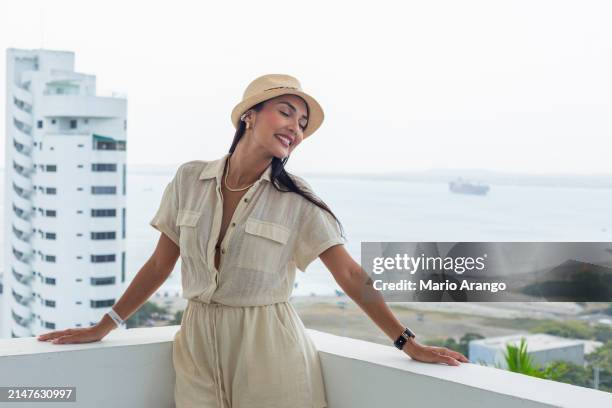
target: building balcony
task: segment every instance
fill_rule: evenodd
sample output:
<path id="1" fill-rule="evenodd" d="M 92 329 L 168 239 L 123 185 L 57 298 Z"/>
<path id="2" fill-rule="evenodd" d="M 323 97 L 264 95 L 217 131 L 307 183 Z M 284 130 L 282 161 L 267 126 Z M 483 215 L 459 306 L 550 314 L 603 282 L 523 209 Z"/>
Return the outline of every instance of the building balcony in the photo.
<path id="1" fill-rule="evenodd" d="M 40 116 L 47 117 L 76 117 L 99 118 L 121 118 L 125 116 L 126 108 L 126 99 L 104 97 L 89 95 L 69 95 L 62 94 L 58 95 L 45 95 L 43 103 L 41 105 L 41 111 Z"/>
<path id="2" fill-rule="evenodd" d="M 416 362 L 394 348 L 312 330 L 308 330 L 319 351 L 329 408 L 362 408 L 411 406 L 426 407 L 452 406 L 456 408 L 493 407 L 607 407 L 612 406 L 612 394 L 604 392 L 532 377 L 474 364 L 463 364 L 457 367 Z M 0 382 L 5 386 L 76 386 L 76 401 L 65 405 L 73 407 L 173 407 L 174 373 L 172 362 L 172 340 L 179 326 L 114 330 L 99 343 L 56 345 L 38 341 L 35 337 L 14 339 L 0 339 Z"/>

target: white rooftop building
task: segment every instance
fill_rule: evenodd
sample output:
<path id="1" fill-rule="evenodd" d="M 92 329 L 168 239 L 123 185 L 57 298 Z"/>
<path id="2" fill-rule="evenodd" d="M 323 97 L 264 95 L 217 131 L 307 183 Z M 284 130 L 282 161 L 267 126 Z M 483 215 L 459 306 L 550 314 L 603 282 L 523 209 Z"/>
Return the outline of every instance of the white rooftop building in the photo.
<path id="1" fill-rule="evenodd" d="M 592 342 L 578 339 L 571 339 L 545 334 L 532 334 L 522 333 L 513 335 L 488 338 L 470 341 L 469 346 L 469 359 L 474 362 L 479 363 L 484 363 L 489 366 L 499 366 L 502 368 L 508 368 L 504 357 L 506 350 L 506 344 L 511 344 L 518 347 L 523 336 L 526 340 L 528 354 L 532 356 L 535 363 L 543 366 L 552 361 L 565 361 L 574 363 L 580 365 L 584 365 L 585 345 L 589 345 L 589 349 L 593 349 Z"/>
<path id="2" fill-rule="evenodd" d="M 96 96 L 96 76 L 74 72 L 74 53 L 62 51 L 7 49 L 4 224 L 5 252 L 1 294 L 0 337 L 27 337 L 52 330 L 73 327 L 85 327 L 97 322 L 123 291 L 125 276 L 126 198 L 126 98 Z"/>

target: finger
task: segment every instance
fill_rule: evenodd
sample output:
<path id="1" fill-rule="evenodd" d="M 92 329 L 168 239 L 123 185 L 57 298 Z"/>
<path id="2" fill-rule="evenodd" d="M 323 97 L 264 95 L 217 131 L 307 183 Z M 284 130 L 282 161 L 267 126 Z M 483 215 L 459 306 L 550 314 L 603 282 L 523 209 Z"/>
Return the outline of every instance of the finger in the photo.
<path id="1" fill-rule="evenodd" d="M 464 362 L 469 362 L 469 360 L 464 356 L 460 353 L 454 350 L 444 347 L 433 347 L 433 351 L 443 356 L 448 356 L 453 358 L 454 360 Z"/>
<path id="2" fill-rule="evenodd" d="M 72 341 L 76 336 L 74 335 L 66 335 L 59 337 L 52 340 L 51 342 L 55 344 L 60 344 L 71 343 Z"/>
<path id="3" fill-rule="evenodd" d="M 458 361 L 454 358 L 448 355 L 447 354 L 449 350 L 439 348 L 435 350 L 431 350 L 427 353 L 428 355 L 429 362 L 436 363 L 444 363 L 449 365 L 456 366 L 460 365 Z"/>
<path id="4" fill-rule="evenodd" d="M 93 341 L 89 337 L 82 334 L 73 334 L 71 335 L 67 335 L 54 340 L 52 342 L 56 344 L 66 344 L 85 343 Z"/>
<path id="5" fill-rule="evenodd" d="M 455 360 L 468 363 L 469 361 L 464 355 L 456 351 L 452 350 L 449 349 L 445 354 L 449 356 L 454 358 Z"/>
<path id="6" fill-rule="evenodd" d="M 458 366 L 461 364 L 455 358 L 448 356 L 441 356 L 441 361 L 439 362 L 445 363 L 452 366 Z"/>
<path id="7" fill-rule="evenodd" d="M 66 335 L 69 329 L 65 330 L 59 331 L 57 331 L 46 333 L 38 337 L 39 340 L 44 341 L 51 339 L 52 339 Z"/>
<path id="8" fill-rule="evenodd" d="M 415 358 L 419 361 L 430 363 L 437 363 L 442 362 L 442 359 L 446 357 L 432 349 L 428 349 L 423 352 L 415 356 Z"/>

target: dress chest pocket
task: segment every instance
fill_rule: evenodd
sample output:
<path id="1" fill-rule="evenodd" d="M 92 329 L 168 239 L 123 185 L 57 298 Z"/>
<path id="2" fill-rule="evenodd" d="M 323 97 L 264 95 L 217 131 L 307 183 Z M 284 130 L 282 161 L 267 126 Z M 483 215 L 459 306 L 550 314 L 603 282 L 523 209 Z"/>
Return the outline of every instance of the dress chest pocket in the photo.
<path id="1" fill-rule="evenodd" d="M 238 267 L 255 270 L 263 272 L 275 272 L 279 265 L 285 246 L 288 241 L 291 231 L 283 225 L 253 218 L 248 218 L 245 224 L 245 233 L 242 239 L 242 243 L 238 257 L 237 263 Z"/>
<path id="2" fill-rule="evenodd" d="M 198 224 L 201 214 L 200 212 L 189 210 L 178 210 L 176 223 L 179 228 L 179 244 L 181 255 L 192 256 L 198 251 Z"/>

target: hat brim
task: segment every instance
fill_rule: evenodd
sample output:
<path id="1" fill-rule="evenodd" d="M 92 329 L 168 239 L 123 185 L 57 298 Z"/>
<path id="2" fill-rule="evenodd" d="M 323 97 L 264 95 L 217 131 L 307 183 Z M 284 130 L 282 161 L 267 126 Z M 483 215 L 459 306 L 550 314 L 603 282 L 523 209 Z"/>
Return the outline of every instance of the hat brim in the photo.
<path id="1" fill-rule="evenodd" d="M 290 94 L 296 95 L 301 97 L 306 101 L 309 110 L 309 114 L 307 126 L 303 133 L 303 138 L 305 139 L 317 130 L 321 125 L 324 119 L 324 113 L 322 108 L 318 102 L 313 97 L 302 91 L 288 88 L 278 88 L 274 89 L 268 90 L 246 99 L 242 101 L 233 108 L 231 115 L 232 123 L 237 130 L 240 122 L 240 116 L 251 107 L 259 103 L 281 95 Z"/>

